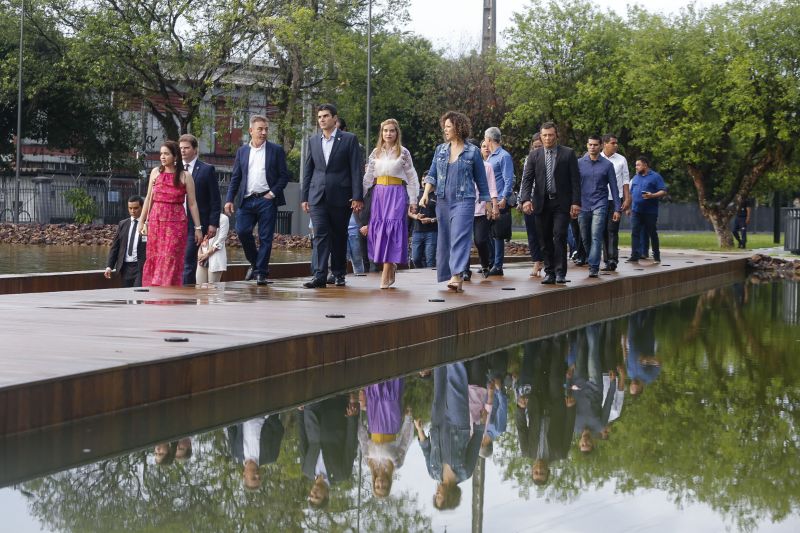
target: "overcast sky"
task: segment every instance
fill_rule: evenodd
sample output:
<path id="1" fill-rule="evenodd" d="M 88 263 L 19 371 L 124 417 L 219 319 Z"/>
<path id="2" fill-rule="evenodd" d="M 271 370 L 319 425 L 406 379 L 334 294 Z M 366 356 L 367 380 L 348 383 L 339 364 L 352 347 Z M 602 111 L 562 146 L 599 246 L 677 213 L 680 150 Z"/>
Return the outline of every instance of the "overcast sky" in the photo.
<path id="1" fill-rule="evenodd" d="M 410 30 L 431 40 L 437 48 L 446 48 L 456 53 L 469 48 L 479 48 L 480 44 L 483 0 L 411 0 L 409 11 L 412 20 Z M 625 0 L 607 0 L 596 5 L 616 11 L 623 16 L 627 13 L 627 4 L 638 4 L 651 12 L 673 13 L 692 2 L 685 0 L 640 0 L 636 2 Z M 530 0 L 496 0 L 497 9 L 498 43 L 502 46 L 502 31 L 510 26 L 513 12 L 524 11 Z M 704 7 L 723 2 L 722 0 L 696 0 L 695 4 Z"/>

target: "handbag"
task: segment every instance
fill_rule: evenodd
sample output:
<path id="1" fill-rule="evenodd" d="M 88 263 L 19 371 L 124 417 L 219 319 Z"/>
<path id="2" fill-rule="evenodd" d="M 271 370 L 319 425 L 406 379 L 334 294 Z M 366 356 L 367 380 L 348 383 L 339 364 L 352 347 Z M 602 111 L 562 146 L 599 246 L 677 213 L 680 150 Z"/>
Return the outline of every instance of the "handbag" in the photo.
<path id="1" fill-rule="evenodd" d="M 493 238 L 497 239 L 510 240 L 512 236 L 512 217 L 510 209 L 506 209 L 501 211 L 498 218 L 493 221 L 491 228 L 491 233 Z"/>

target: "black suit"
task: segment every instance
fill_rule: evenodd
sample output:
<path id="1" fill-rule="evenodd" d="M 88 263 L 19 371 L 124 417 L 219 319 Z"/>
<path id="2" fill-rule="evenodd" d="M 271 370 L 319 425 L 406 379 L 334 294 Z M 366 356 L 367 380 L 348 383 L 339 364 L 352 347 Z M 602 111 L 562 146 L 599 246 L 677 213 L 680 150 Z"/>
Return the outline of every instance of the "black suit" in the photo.
<path id="1" fill-rule="evenodd" d="M 348 396 L 338 396 L 308 405 L 301 411 L 297 411 L 300 450 L 303 474 L 310 479 L 315 479 L 316 464 L 321 451 L 328 479 L 331 484 L 343 481 L 352 477 L 352 472 L 357 450 L 357 430 L 358 416 L 347 417 L 345 413 L 348 403 Z"/>
<path id="2" fill-rule="evenodd" d="M 308 202 L 314 233 L 314 257 L 312 262 L 315 266 L 314 278 L 325 281 L 328 273 L 327 258 L 331 257 L 331 271 L 336 276 L 344 276 L 346 272 L 346 251 L 348 236 L 347 231 L 351 211 L 350 204 L 351 200 L 362 201 L 362 177 L 364 171 L 360 148 L 355 135 L 337 129 L 334 133 L 335 137 L 327 164 L 324 155 L 321 135 L 315 134 L 309 138 L 309 147 L 305 161 L 302 189 L 302 202 Z"/>
<path id="3" fill-rule="evenodd" d="M 209 225 L 218 227 L 221 210 L 221 201 L 218 183 L 214 166 L 205 163 L 197 159 L 191 173 L 194 180 L 196 201 L 200 217 L 203 235 L 207 233 Z M 194 224 L 187 204 L 188 236 L 185 257 L 183 280 L 183 285 L 194 285 L 196 281 L 197 258 L 198 246 L 194 237 Z"/>
<path id="4" fill-rule="evenodd" d="M 120 276 L 124 287 L 140 287 L 142 282 L 142 272 L 146 257 L 146 242 L 142 240 L 141 235 L 137 240 L 136 250 L 137 256 L 137 262 L 133 263 L 125 263 L 125 257 L 129 242 L 129 237 L 131 222 L 131 218 L 129 217 L 119 222 L 116 234 L 112 243 L 107 262 L 107 267 L 115 270 Z M 140 228 L 137 223 L 137 233 Z"/>
<path id="5" fill-rule="evenodd" d="M 281 444 L 284 436 L 284 428 L 281 422 L 278 413 L 267 417 L 261 429 L 259 443 L 259 455 L 258 462 L 259 466 L 274 463 L 276 462 L 279 456 Z M 243 463 L 245 459 L 244 454 L 243 425 L 244 424 L 240 423 L 227 428 L 227 433 L 231 454 L 238 463 Z"/>
<path id="6" fill-rule="evenodd" d="M 581 199 L 580 177 L 577 158 L 573 149 L 558 144 L 555 148 L 553 175 L 556 192 L 551 198 L 546 192 L 546 168 L 544 148 L 533 150 L 529 153 L 522 179 L 520 194 L 520 202 L 533 201 L 537 235 L 542 248 L 545 270 L 548 275 L 556 274 L 565 277 L 567 270 L 567 258 L 566 241 L 567 229 L 570 219 L 570 205 L 580 205 Z"/>

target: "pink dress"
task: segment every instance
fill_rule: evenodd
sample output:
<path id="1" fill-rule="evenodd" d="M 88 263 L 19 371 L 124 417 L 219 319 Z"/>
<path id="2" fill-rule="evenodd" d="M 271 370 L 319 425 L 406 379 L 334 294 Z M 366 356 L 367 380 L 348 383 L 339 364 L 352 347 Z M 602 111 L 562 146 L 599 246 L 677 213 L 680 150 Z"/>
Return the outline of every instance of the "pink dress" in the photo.
<path id="1" fill-rule="evenodd" d="M 147 220 L 148 227 L 147 236 L 147 258 L 143 269 L 142 286 L 181 286 L 184 264 L 184 257 L 187 240 L 187 218 L 184 206 L 186 195 L 185 185 L 181 184 L 176 188 L 173 183 L 174 173 L 161 173 L 156 179 L 153 188 L 153 199 Z"/>

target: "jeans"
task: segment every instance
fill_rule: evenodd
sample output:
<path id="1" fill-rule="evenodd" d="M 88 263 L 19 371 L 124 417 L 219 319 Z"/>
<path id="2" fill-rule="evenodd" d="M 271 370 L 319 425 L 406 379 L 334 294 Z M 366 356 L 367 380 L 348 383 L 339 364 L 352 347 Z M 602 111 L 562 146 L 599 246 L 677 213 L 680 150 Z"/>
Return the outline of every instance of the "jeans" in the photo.
<path id="1" fill-rule="evenodd" d="M 606 215 L 608 207 L 605 205 L 588 212 L 582 211 L 579 216 L 579 222 L 581 237 L 584 244 L 584 248 L 588 251 L 588 260 L 590 271 L 598 271 L 600 263 L 603 243 L 603 237 L 606 227 Z"/>
<path id="2" fill-rule="evenodd" d="M 470 256 L 474 213 L 474 199 L 462 199 L 451 203 L 450 198 L 438 198 L 436 208 L 436 217 L 438 221 L 437 244 L 437 282 L 443 282 L 456 275 L 461 275 L 469 261 Z"/>
<path id="3" fill-rule="evenodd" d="M 361 241 L 359 233 L 348 234 L 347 253 L 347 257 L 350 261 L 353 268 L 353 272 L 357 274 L 364 273 L 365 270 L 361 248 Z"/>
<path id="4" fill-rule="evenodd" d="M 242 245 L 243 250 L 248 261 L 253 266 L 254 273 L 260 273 L 267 277 L 269 270 L 269 263 L 274 233 L 275 223 L 277 216 L 277 206 L 274 200 L 261 197 L 244 199 L 236 214 L 236 232 Z M 259 248 L 256 248 L 253 230 L 258 223 Z"/>
<path id="5" fill-rule="evenodd" d="M 433 231 L 425 232 L 416 231 L 412 233 L 412 260 L 415 268 L 421 268 L 423 267 L 432 268 L 436 266 L 437 232 Z"/>
<path id="6" fill-rule="evenodd" d="M 631 217 L 632 233 L 632 250 L 631 259 L 639 259 L 645 255 L 644 247 L 642 243 L 643 239 L 642 233 L 648 236 L 652 247 L 653 259 L 660 260 L 660 252 L 659 239 L 656 226 L 658 214 L 652 214 L 633 212 Z"/>
<path id="7" fill-rule="evenodd" d="M 614 222 L 612 218 L 614 211 L 614 203 L 612 199 L 608 204 L 606 219 L 606 226 L 604 235 L 603 250 L 603 258 L 606 265 L 617 264 L 619 260 L 619 254 L 618 250 L 619 244 L 619 228 L 621 219 Z"/>

